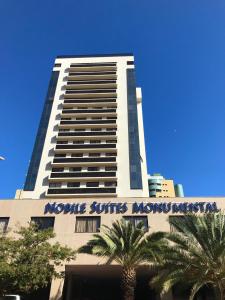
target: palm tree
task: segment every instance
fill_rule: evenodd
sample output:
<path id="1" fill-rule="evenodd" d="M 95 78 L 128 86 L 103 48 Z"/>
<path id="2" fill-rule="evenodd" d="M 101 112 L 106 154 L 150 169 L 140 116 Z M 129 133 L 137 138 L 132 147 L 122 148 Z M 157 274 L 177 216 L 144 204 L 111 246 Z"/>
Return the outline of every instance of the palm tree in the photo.
<path id="1" fill-rule="evenodd" d="M 162 294 L 168 291 L 175 285 L 179 283 L 183 283 L 191 287 L 189 300 L 193 300 L 197 292 L 204 286 L 209 286 L 213 287 L 217 299 L 221 300 L 225 300 L 225 216 L 220 213 L 218 214 L 207 214 L 199 216 L 193 215 L 188 215 L 181 217 L 170 218 L 170 224 L 175 231 L 170 233 L 165 236 L 165 239 L 169 242 L 163 251 L 160 263 L 158 263 L 158 273 L 151 282 L 151 286 L 161 288 Z"/>
<path id="2" fill-rule="evenodd" d="M 142 264 L 152 262 L 156 259 L 161 246 L 159 241 L 161 237 L 160 233 L 147 234 L 146 230 L 143 225 L 143 223 L 139 223 L 138 225 L 134 226 L 131 222 L 127 222 L 123 220 L 113 222 L 111 229 L 109 226 L 102 226 L 100 234 L 94 234 L 93 238 L 84 246 L 79 249 L 79 253 L 86 253 L 102 257 L 107 258 L 106 264 L 109 264 L 114 261 L 115 262 L 122 266 L 122 282 L 121 286 L 123 291 L 123 300 L 133 300 L 136 284 L 136 269 Z"/>

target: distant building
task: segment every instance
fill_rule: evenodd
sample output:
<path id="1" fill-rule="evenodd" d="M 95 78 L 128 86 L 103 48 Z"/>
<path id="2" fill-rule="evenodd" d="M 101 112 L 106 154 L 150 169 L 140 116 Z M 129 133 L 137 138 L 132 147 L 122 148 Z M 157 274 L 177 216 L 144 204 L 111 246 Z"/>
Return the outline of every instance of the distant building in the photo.
<path id="1" fill-rule="evenodd" d="M 166 179 L 160 174 L 154 174 L 148 176 L 149 196 L 158 198 L 184 197 L 183 186 L 180 184 L 174 184 L 174 181 L 170 179 Z"/>

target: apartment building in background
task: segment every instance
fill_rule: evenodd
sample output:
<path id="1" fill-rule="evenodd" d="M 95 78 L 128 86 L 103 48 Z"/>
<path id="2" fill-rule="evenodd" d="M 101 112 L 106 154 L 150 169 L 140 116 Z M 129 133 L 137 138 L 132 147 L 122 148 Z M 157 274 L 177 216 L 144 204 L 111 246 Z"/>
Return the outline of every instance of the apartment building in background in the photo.
<path id="1" fill-rule="evenodd" d="M 149 197 L 164 198 L 183 197 L 184 197 L 183 186 L 180 184 L 174 184 L 174 181 L 170 179 L 166 179 L 160 174 L 155 174 L 151 175 L 148 175 L 149 196 Z"/>
<path id="2" fill-rule="evenodd" d="M 142 100 L 141 89 L 136 87 L 134 59 L 132 54 L 114 54 L 110 55 L 76 56 L 58 56 L 55 61 L 36 139 L 23 191 L 17 192 L 17 197 L 35 199 L 55 197 L 148 197 L 148 184 L 142 112 Z"/>

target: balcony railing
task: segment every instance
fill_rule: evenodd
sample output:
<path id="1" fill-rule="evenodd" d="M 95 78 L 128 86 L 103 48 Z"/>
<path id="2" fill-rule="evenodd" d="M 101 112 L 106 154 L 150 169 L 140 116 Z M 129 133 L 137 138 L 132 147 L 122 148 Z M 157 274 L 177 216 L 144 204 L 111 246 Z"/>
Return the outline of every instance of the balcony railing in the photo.
<path id="1" fill-rule="evenodd" d="M 77 110 L 73 109 L 64 109 L 63 111 L 62 109 L 62 114 L 79 114 L 92 113 L 90 114 L 95 113 L 111 113 L 116 112 L 116 109 L 78 109 L 80 110 L 76 109 Z"/>
<path id="2" fill-rule="evenodd" d="M 79 144 L 75 145 L 61 144 L 57 144 L 56 146 L 56 150 L 60 150 L 63 149 L 67 150 L 78 149 L 103 149 L 112 148 L 116 148 L 116 144 Z"/>
<path id="3" fill-rule="evenodd" d="M 67 81 L 67 85 L 80 85 L 93 84 L 97 84 L 98 86 L 98 84 L 102 85 L 100 84 L 116 83 L 116 80 L 114 79 L 103 80 L 93 79 L 95 80 L 79 81 L 81 80 L 71 81 Z"/>
<path id="4" fill-rule="evenodd" d="M 113 131 L 87 131 L 89 132 L 85 131 L 86 132 L 80 131 L 82 132 L 59 132 L 58 135 L 60 137 L 71 137 L 88 136 L 116 136 L 116 132 L 115 131 L 111 132 Z"/>
<path id="5" fill-rule="evenodd" d="M 116 157 L 81 157 L 79 158 L 54 158 L 53 163 L 78 163 L 95 162 L 116 162 Z"/>
<path id="6" fill-rule="evenodd" d="M 69 103 L 73 104 L 82 103 L 86 103 L 90 104 L 93 103 L 97 103 L 112 102 L 110 103 L 116 102 L 116 99 L 113 97 L 106 97 L 108 98 L 100 99 L 85 99 L 87 98 L 79 99 L 65 99 L 64 102 L 65 104 Z"/>
<path id="7" fill-rule="evenodd" d="M 107 66 L 116 66 L 116 61 L 115 63 L 113 62 L 106 62 L 102 63 L 73 63 L 69 66 L 72 67 L 92 67 Z"/>
<path id="8" fill-rule="evenodd" d="M 116 124 L 116 120 L 76 120 L 72 121 L 70 120 L 64 120 L 66 121 L 61 121 L 60 124 L 63 125 L 74 125 L 78 124 L 80 125 L 84 125 L 91 124 L 89 125 L 96 124 Z"/>
<path id="9" fill-rule="evenodd" d="M 55 172 L 51 173 L 50 178 L 50 179 L 61 178 L 93 178 L 110 177 L 116 177 L 116 172 L 102 172 L 98 171 L 100 172 Z"/>
<path id="10" fill-rule="evenodd" d="M 58 195 L 69 194 L 108 194 L 106 193 L 115 194 L 116 192 L 116 188 L 106 188 L 102 187 L 104 188 L 49 188 L 47 192 L 48 195 L 55 195 L 60 194 Z"/>

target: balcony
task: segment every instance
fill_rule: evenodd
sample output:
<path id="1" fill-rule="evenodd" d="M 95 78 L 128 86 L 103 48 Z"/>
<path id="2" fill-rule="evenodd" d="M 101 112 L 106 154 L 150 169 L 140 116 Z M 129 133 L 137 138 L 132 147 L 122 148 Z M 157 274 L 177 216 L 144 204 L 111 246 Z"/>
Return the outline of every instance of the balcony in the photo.
<path id="1" fill-rule="evenodd" d="M 81 157 L 77 158 L 54 158 L 53 162 L 52 163 L 52 167 L 61 167 L 66 166 L 70 167 L 75 166 L 115 166 L 116 164 L 116 157 Z"/>
<path id="2" fill-rule="evenodd" d="M 105 132 L 101 132 L 95 131 L 97 132 L 90 131 L 92 132 L 60 132 L 56 138 L 58 140 L 65 140 L 69 141 L 80 140 L 86 141 L 84 140 L 97 140 L 95 139 L 102 140 L 111 140 L 112 138 L 116 138 L 116 132 L 109 132 L 103 131 Z"/>
<path id="3" fill-rule="evenodd" d="M 62 117 L 67 117 L 83 116 L 88 116 L 86 117 L 93 116 L 106 116 L 104 117 L 111 116 L 116 116 L 116 109 L 114 108 L 112 109 L 66 109 L 62 110 Z"/>
<path id="4" fill-rule="evenodd" d="M 67 93 L 63 95 L 64 99 L 76 99 L 87 98 L 91 99 L 100 98 L 105 98 L 110 97 L 117 98 L 117 95 L 116 90 L 96 90 L 94 91 L 88 90 L 84 92 L 82 91 L 70 91 L 70 93 L 69 94 L 67 90 Z"/>
<path id="5" fill-rule="evenodd" d="M 85 137 L 85 139 L 92 137 L 101 137 L 108 138 L 116 137 L 116 132 L 114 131 L 80 131 L 76 132 L 59 132 L 57 138 L 62 140 L 63 139 L 71 137 Z"/>
<path id="6" fill-rule="evenodd" d="M 105 99 L 82 99 L 76 100 L 72 99 L 68 100 L 64 100 L 63 105 L 64 108 L 75 107 L 80 107 L 88 106 L 86 107 L 104 106 L 115 107 L 117 106 L 116 99 L 112 98 L 107 98 Z"/>
<path id="7" fill-rule="evenodd" d="M 112 79 L 102 80 L 95 79 L 93 80 L 81 80 L 71 81 L 67 81 L 67 85 L 81 85 L 81 86 L 89 84 L 93 85 L 94 83 L 94 85 L 103 84 L 108 84 L 112 83 L 116 84 L 116 79 Z"/>
<path id="8" fill-rule="evenodd" d="M 117 88 L 117 84 L 115 83 L 107 83 L 103 84 L 99 83 L 95 83 L 83 84 L 71 82 L 69 84 L 67 81 L 67 85 L 64 86 L 65 89 L 68 90 L 74 89 L 75 90 L 77 89 L 78 90 L 95 89 L 115 89 Z"/>
<path id="9" fill-rule="evenodd" d="M 106 187 L 108 188 L 100 187 L 98 188 L 49 188 L 46 194 L 46 196 L 51 197 L 63 197 L 61 196 L 68 197 L 74 196 L 72 197 L 81 197 L 102 196 L 114 196 L 115 198 L 116 194 L 116 188 L 112 188 Z"/>
<path id="10" fill-rule="evenodd" d="M 72 66 L 67 69 L 68 72 L 97 72 L 116 71 L 117 67 L 115 66 Z"/>
<path id="11" fill-rule="evenodd" d="M 115 66 L 118 64 L 115 62 L 103 62 L 99 63 L 91 62 L 91 63 L 89 62 L 87 63 L 73 63 L 69 66 L 72 67 L 92 67 L 107 66 Z"/>
<path id="12" fill-rule="evenodd" d="M 103 128 L 101 127 L 108 128 L 114 128 L 118 125 L 116 125 L 116 120 L 64 120 L 66 121 L 61 120 L 59 126 L 59 128 L 85 128 Z"/>
<path id="13" fill-rule="evenodd" d="M 93 172 L 89 171 L 91 172 L 52 172 L 49 178 L 48 178 L 50 182 L 59 182 L 63 180 L 64 181 L 82 181 L 93 180 L 93 179 L 102 180 L 104 177 L 104 181 L 108 181 L 115 180 L 116 176 L 116 172 L 100 172 L 102 171 L 97 172 Z"/>
<path id="14" fill-rule="evenodd" d="M 77 73 L 73 72 L 75 73 L 69 73 L 65 80 L 70 81 L 87 81 L 106 80 L 116 80 L 117 78 L 116 72 L 110 72 L 94 73 L 88 72 L 84 73 L 76 72 Z"/>

